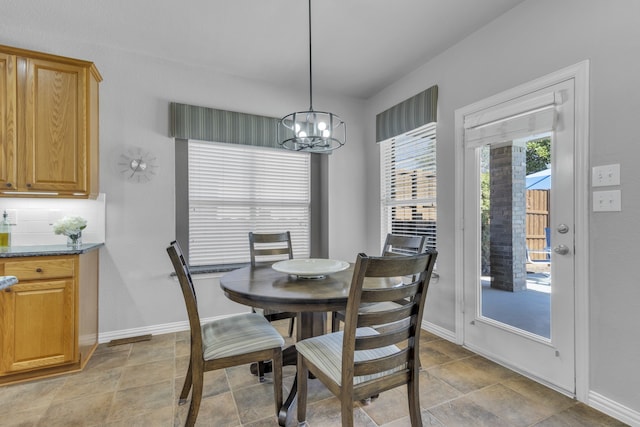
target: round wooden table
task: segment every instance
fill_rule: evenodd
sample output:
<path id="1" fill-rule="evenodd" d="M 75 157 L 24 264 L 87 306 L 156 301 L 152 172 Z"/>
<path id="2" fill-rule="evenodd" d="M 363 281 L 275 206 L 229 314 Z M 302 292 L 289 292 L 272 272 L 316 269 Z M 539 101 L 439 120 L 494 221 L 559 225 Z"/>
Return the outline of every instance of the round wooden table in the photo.
<path id="1" fill-rule="evenodd" d="M 338 311 L 346 309 L 354 265 L 343 271 L 329 274 L 320 279 L 305 279 L 273 270 L 270 264 L 253 267 L 244 267 L 228 273 L 220 278 L 220 285 L 227 297 L 231 300 L 252 307 L 265 308 L 290 312 L 297 312 L 296 333 L 297 340 L 325 334 L 327 330 L 326 318 L 329 311 Z M 295 379 L 291 391 L 279 414 L 279 425 L 285 425 L 288 412 L 296 396 L 297 389 Z M 383 279 L 379 280 L 368 278 L 365 287 L 390 287 L 402 282 L 401 277 L 396 280 Z M 297 361 L 296 347 L 292 346 L 283 350 L 283 365 L 295 365 Z"/>

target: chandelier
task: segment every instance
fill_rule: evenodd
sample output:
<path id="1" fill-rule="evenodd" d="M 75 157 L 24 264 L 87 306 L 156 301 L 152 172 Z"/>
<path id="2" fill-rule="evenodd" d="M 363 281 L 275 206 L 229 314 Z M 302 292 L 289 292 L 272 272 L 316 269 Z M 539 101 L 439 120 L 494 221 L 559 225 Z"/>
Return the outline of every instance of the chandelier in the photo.
<path id="1" fill-rule="evenodd" d="M 345 144 L 346 138 L 346 124 L 335 114 L 328 112 L 314 110 L 312 103 L 312 54 L 311 31 L 311 0 L 309 0 L 309 93 L 310 104 L 309 110 L 291 113 L 280 119 L 278 127 L 278 142 L 284 148 L 295 151 L 301 151 L 315 153 L 329 153 Z"/>

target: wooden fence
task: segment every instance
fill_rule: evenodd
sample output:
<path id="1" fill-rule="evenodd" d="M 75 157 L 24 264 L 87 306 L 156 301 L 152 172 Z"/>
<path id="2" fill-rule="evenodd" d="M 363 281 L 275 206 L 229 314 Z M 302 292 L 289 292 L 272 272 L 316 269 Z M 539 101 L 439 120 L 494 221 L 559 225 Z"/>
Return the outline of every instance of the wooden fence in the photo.
<path id="1" fill-rule="evenodd" d="M 542 251 L 550 245 L 550 242 L 547 242 L 546 229 L 550 227 L 549 215 L 550 201 L 550 190 L 526 190 L 526 201 L 527 205 L 526 212 L 526 242 L 527 248 L 531 251 Z M 546 259 L 546 254 L 539 252 L 534 252 L 530 254 L 531 260 L 542 260 Z"/>

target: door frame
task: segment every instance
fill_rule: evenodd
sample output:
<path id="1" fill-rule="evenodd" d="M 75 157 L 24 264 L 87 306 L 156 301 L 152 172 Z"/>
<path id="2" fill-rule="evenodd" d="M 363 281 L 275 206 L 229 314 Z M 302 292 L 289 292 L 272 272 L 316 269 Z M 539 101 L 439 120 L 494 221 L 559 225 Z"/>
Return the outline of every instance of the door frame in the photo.
<path id="1" fill-rule="evenodd" d="M 455 251 L 455 329 L 456 343 L 464 346 L 464 249 L 464 169 L 464 131 L 463 124 L 465 116 L 527 94 L 539 89 L 570 79 L 574 80 L 575 89 L 574 160 L 575 246 L 573 250 L 574 256 L 575 278 L 575 384 L 577 401 L 588 402 L 589 380 L 589 288 L 590 281 L 588 265 L 589 255 L 589 96 L 589 60 L 586 60 L 456 110 L 455 117 L 455 247 L 461 249 Z M 524 372 L 519 372 L 526 376 L 531 376 Z"/>

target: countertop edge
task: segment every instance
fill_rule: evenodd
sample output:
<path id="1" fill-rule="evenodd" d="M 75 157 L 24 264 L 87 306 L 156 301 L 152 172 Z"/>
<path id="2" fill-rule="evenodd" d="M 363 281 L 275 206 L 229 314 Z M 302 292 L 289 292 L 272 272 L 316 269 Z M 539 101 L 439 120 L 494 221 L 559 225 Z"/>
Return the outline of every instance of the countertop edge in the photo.
<path id="1" fill-rule="evenodd" d="M 8 288 L 13 285 L 18 283 L 18 281 L 17 277 L 13 276 L 0 276 L 0 290 L 2 290 Z"/>
<path id="2" fill-rule="evenodd" d="M 43 245 L 21 246 L 14 246 L 6 248 L 0 248 L 0 258 L 28 257 L 45 256 L 73 255 L 86 253 L 100 248 L 104 246 L 104 243 L 86 243 L 77 248 L 69 247 L 65 245 Z"/>

